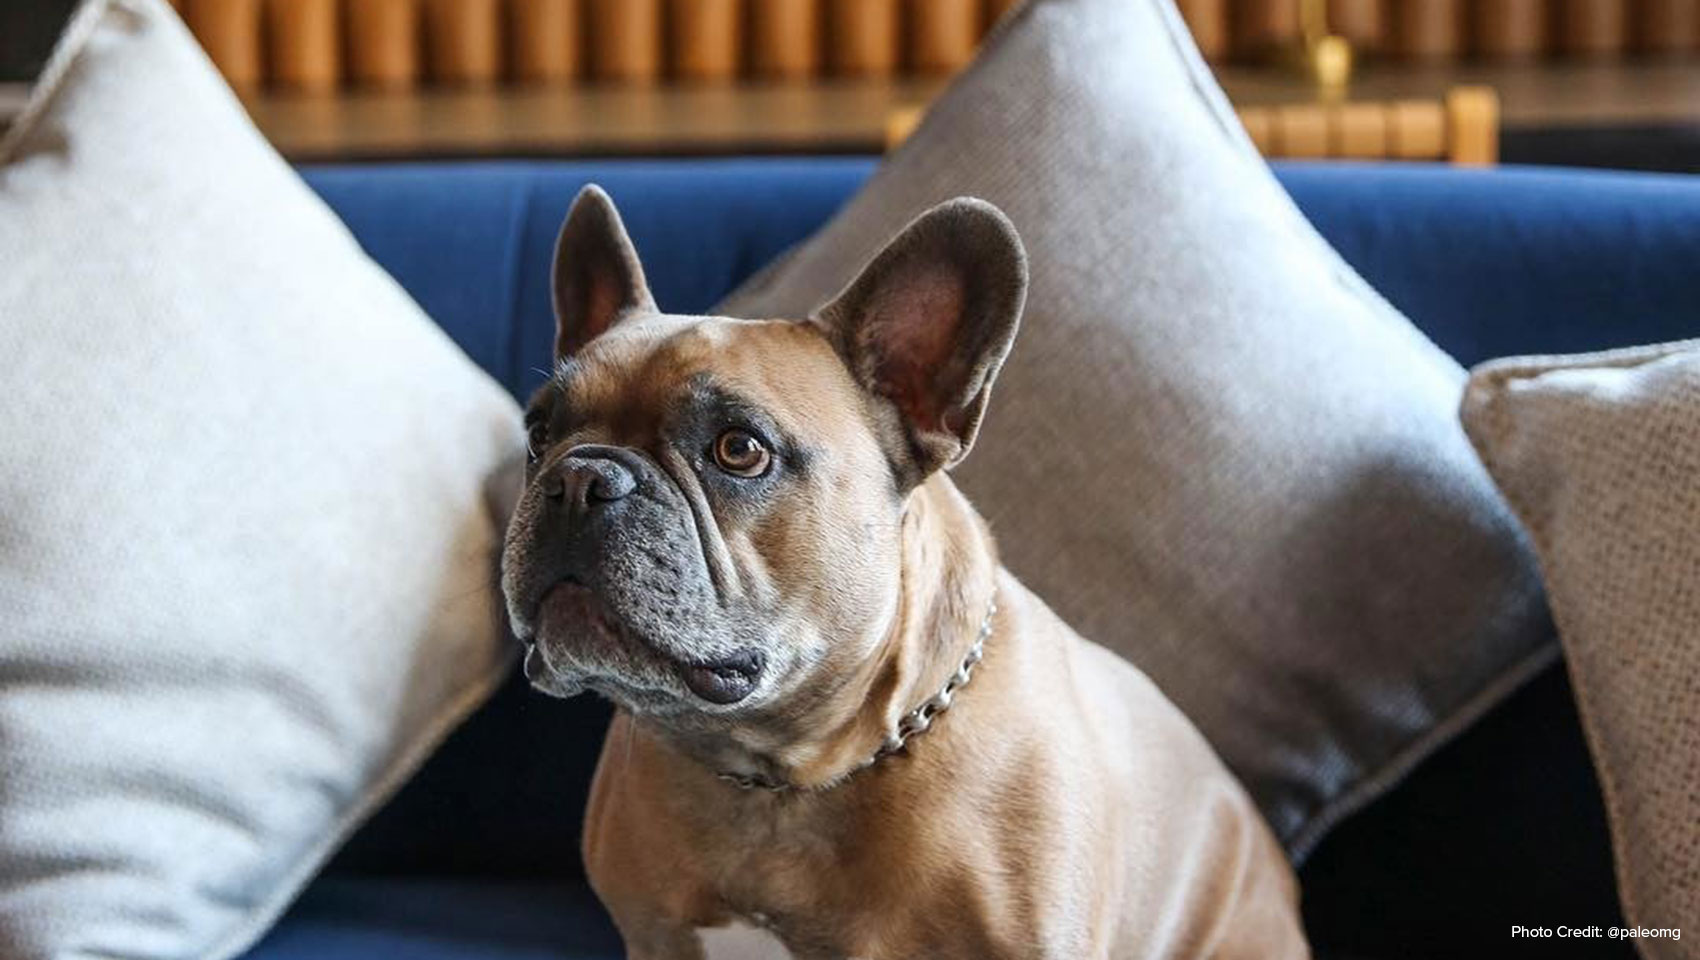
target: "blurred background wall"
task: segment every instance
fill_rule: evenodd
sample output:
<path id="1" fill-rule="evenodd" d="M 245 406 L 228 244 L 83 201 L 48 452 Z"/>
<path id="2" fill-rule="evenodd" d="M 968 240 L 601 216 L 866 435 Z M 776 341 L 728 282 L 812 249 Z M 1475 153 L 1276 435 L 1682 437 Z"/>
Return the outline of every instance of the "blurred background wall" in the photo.
<path id="1" fill-rule="evenodd" d="M 302 160 L 449 156 L 876 152 L 896 142 L 952 74 L 970 62 L 981 40 L 1016 0 L 173 0 L 193 31 L 281 151 Z M 1178 7 L 1262 150 L 1273 156 L 1557 163 L 1700 171 L 1700 0 L 1178 0 Z M 0 19 L 0 123 L 38 67 L 74 0 L 4 0 Z"/>

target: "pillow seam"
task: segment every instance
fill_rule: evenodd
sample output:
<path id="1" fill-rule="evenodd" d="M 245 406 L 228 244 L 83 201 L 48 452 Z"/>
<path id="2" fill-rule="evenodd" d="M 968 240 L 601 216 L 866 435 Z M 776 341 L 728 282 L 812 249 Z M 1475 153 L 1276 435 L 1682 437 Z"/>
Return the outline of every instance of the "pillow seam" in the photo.
<path id="1" fill-rule="evenodd" d="M 115 0 L 85 0 L 72 14 L 20 112 L 11 126 L 0 140 L 0 169 L 14 161 L 19 147 L 32 134 L 63 88 L 73 68 L 87 49 L 90 41 L 113 7 Z"/>
<path id="2" fill-rule="evenodd" d="M 1588 369 L 1632 370 L 1681 353 L 1700 353 L 1700 338 L 1657 344 L 1622 347 L 1577 354 L 1530 354 L 1495 359 L 1479 364 L 1472 373 L 1472 380 L 1483 379 L 1499 390 L 1513 381 L 1533 381 L 1553 372 Z"/>
<path id="3" fill-rule="evenodd" d="M 1405 743 L 1375 766 L 1373 770 L 1354 779 L 1350 786 L 1338 792 L 1305 817 L 1303 825 L 1285 844 L 1294 865 L 1302 865 L 1314 851 L 1317 845 L 1340 823 L 1383 796 L 1441 747 L 1453 740 L 1513 693 L 1561 658 L 1562 650 L 1558 643 L 1550 641 L 1537 646 L 1519 660 L 1495 672 L 1489 680 L 1443 714 L 1439 720 Z"/>

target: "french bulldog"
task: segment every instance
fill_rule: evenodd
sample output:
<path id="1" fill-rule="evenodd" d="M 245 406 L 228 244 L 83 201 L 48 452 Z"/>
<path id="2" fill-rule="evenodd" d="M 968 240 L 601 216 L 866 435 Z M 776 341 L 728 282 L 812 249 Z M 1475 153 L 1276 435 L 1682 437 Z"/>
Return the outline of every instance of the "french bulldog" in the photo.
<path id="1" fill-rule="evenodd" d="M 553 374 L 528 405 L 528 474 L 505 541 L 502 587 L 533 685 L 559 697 L 592 690 L 616 704 L 592 787 L 582 841 L 588 873 L 634 960 L 699 960 L 709 955 L 959 960 L 1307 957 L 1291 869 L 1258 812 L 1197 731 L 1137 668 L 1074 633 L 999 563 L 991 532 L 944 472 L 969 453 L 1024 307 L 1028 263 L 1014 228 L 993 205 L 961 198 L 927 211 L 893 239 L 840 295 L 809 317 L 751 320 L 661 313 L 612 202 L 591 186 L 578 195 L 559 236 L 552 284 L 558 323 Z"/>

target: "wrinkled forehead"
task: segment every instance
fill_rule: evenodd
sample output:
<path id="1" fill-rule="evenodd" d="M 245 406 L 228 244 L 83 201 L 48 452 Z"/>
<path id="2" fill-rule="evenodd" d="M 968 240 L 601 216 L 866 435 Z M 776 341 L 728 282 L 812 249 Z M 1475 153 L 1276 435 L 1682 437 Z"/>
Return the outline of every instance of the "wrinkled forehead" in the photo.
<path id="1" fill-rule="evenodd" d="M 832 442 L 860 423 L 861 397 L 849 374 L 823 336 L 807 324 L 781 320 L 748 321 L 725 318 L 659 315 L 622 322 L 560 365 L 556 380 L 576 418 L 611 424 L 622 433 L 664 423 L 683 408 L 713 405 L 756 407 L 794 436 Z"/>

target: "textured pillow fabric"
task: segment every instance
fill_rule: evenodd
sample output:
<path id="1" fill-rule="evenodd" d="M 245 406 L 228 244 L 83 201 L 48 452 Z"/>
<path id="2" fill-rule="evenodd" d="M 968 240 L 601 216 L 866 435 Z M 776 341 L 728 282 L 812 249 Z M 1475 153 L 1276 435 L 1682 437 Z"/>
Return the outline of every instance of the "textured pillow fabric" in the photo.
<path id="1" fill-rule="evenodd" d="M 1007 564 L 1078 629 L 1135 661 L 1192 718 L 1245 783 L 1290 849 L 1302 856 L 1325 829 L 1556 655 L 1537 580 L 1520 531 L 1486 478 L 1455 418 L 1464 372 L 1367 287 L 1308 226 L 1250 146 L 1167 0 L 1032 0 L 1003 21 L 976 62 L 930 110 L 922 125 L 831 224 L 730 297 L 721 310 L 739 316 L 801 316 L 837 292 L 888 236 L 919 211 L 958 193 L 987 198 L 1010 214 L 1032 256 L 1032 282 L 1025 319 L 976 450 L 955 476 L 990 521 Z"/>
<path id="2" fill-rule="evenodd" d="M 493 583 L 499 521 L 487 503 L 487 477 L 520 446 L 518 413 L 509 397 L 455 349 L 260 138 L 163 0 L 98 0 L 77 13 L 26 113 L 0 146 L 0 354 L 6 366 L 0 457 L 0 958 L 216 958 L 236 955 L 264 929 L 332 849 L 490 691 L 512 662 Z"/>
<path id="3" fill-rule="evenodd" d="M 1464 404 L 1465 423 L 1491 473 L 1534 537 L 1576 696 L 1606 801 L 1625 915 L 1633 925 L 1657 929 L 1682 928 L 1684 939 L 1643 938 L 1639 947 L 1648 958 L 1700 958 L 1700 744 L 1700 341 L 1571 357 L 1510 359 L 1486 364 L 1474 372 Z"/>

